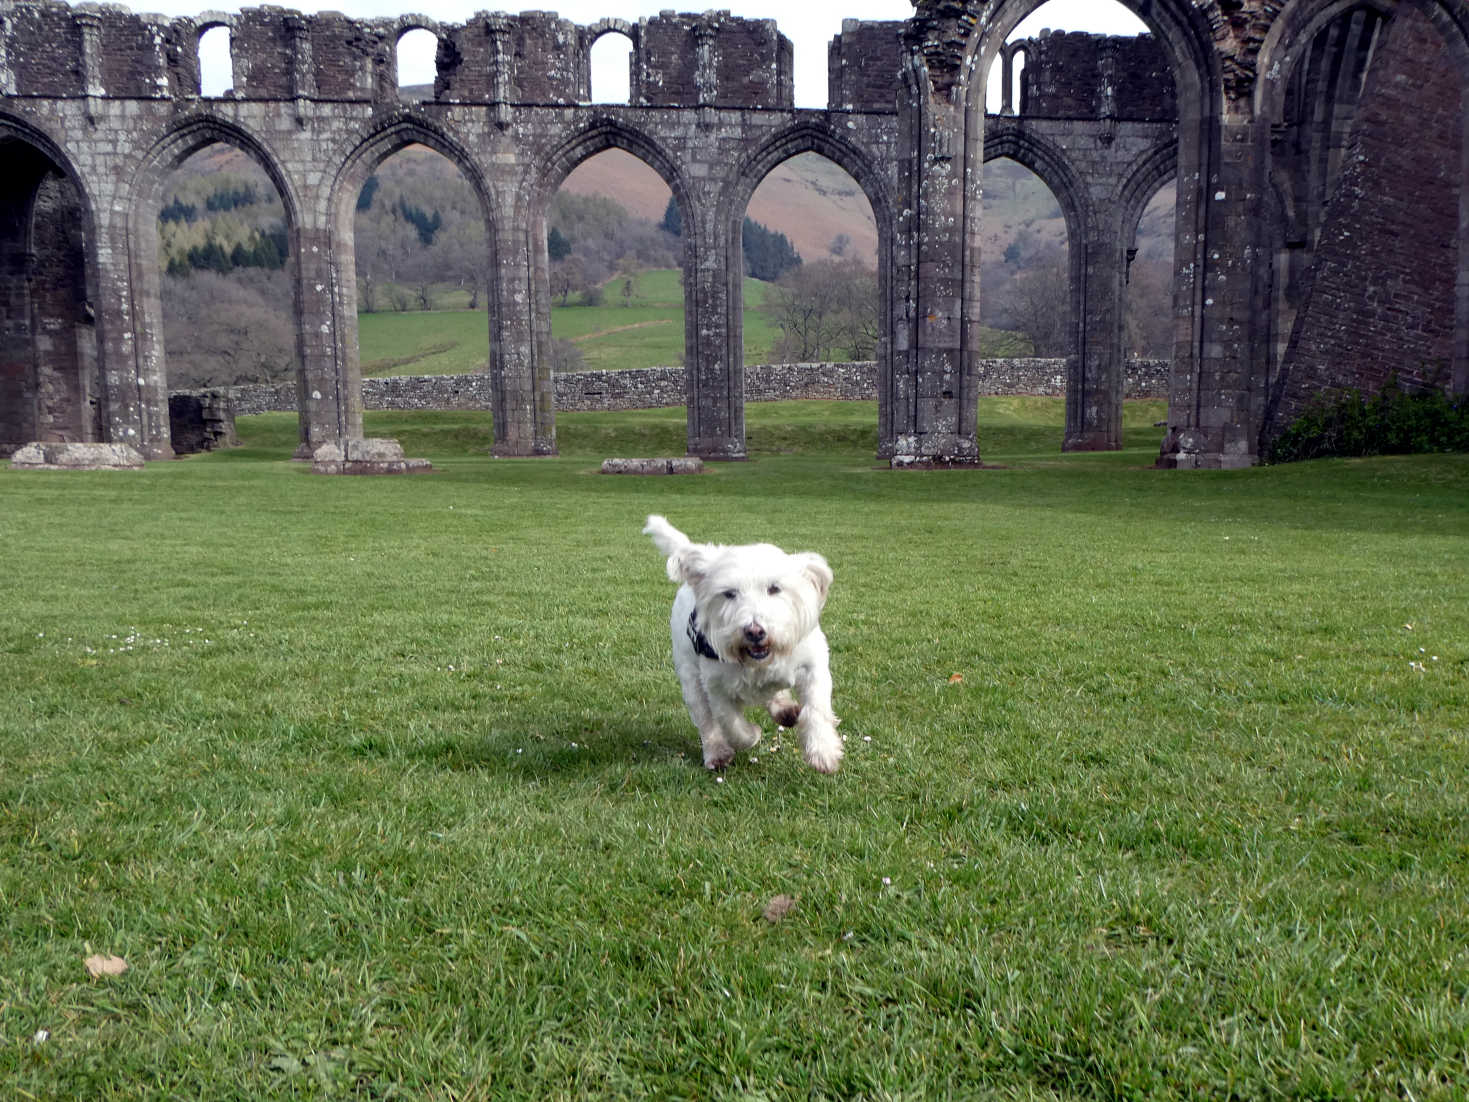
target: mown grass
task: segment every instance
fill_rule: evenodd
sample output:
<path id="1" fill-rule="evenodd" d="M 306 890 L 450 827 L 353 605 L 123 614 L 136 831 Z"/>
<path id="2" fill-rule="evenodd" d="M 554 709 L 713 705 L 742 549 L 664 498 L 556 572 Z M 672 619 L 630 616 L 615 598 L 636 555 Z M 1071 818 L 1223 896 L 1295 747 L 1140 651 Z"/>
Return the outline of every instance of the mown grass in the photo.
<path id="1" fill-rule="evenodd" d="M 684 357 L 684 308 L 678 270 L 648 270 L 633 276 L 634 294 L 624 300 L 621 278 L 614 278 L 605 285 L 605 300 L 602 306 L 552 305 L 551 313 L 552 336 L 574 342 L 588 370 L 617 370 L 682 364 Z M 384 311 L 359 315 L 360 362 L 364 377 L 472 373 L 486 370 L 489 352 L 487 315 L 484 309 L 468 310 L 466 292 L 446 286 L 433 299 L 444 308 L 428 311 Z M 744 359 L 747 364 L 769 363 L 780 332 L 762 308 L 768 283 L 746 277 L 743 292 Z M 1029 345 L 1016 334 L 985 329 L 981 338 L 987 356 L 1029 355 Z"/>
<path id="2" fill-rule="evenodd" d="M 551 312 L 552 337 L 573 341 L 581 352 L 588 370 L 611 370 L 682 364 L 684 354 L 684 312 L 678 271 L 670 270 L 640 272 L 634 279 L 634 295 L 624 300 L 620 278 L 608 282 L 604 306 L 553 305 Z M 364 376 L 468 373 L 485 370 L 488 360 L 488 330 L 485 310 L 467 310 L 464 292 L 446 288 L 434 298 L 447 308 L 428 311 L 379 312 L 359 315 L 359 343 Z M 744 294 L 744 337 L 747 363 L 767 362 L 777 334 L 760 308 L 767 284 L 746 278 Z"/>
<path id="3" fill-rule="evenodd" d="M 603 455 L 681 452 L 682 410 L 561 416 L 558 459 L 490 460 L 484 420 L 467 414 L 368 415 L 368 427 L 434 459 L 435 473 L 399 479 L 320 478 L 291 463 L 294 419 L 274 414 L 241 422 L 246 447 L 124 474 L 0 472 L 0 608 L 0 1080 L 13 1098 L 1459 1098 L 1469 1077 L 1469 553 L 1469 456 L 1386 458 L 1224 472 L 1155 472 L 1156 406 L 1129 407 L 1129 451 L 1059 456 L 1060 403 L 998 398 L 981 406 L 986 470 L 896 474 L 877 467 L 870 404 L 756 404 L 747 411 L 752 460 L 681 480 L 598 476 Z M 668 582 L 639 525 L 654 510 L 703 539 L 765 538 L 826 553 L 838 578 L 826 614 L 849 757 L 836 777 L 814 775 L 776 735 L 718 779 L 703 772 L 667 657 Z M 126 959 L 124 976 L 89 980 L 82 961 L 94 951 Z M 760 916 L 774 894 L 797 898 L 778 924 Z"/>

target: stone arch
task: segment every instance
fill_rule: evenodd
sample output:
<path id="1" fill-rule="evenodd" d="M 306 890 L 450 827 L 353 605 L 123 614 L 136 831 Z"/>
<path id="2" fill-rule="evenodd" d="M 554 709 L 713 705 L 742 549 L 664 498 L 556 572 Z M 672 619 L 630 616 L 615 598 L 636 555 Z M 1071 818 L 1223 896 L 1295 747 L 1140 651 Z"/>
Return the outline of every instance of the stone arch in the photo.
<path id="1" fill-rule="evenodd" d="M 1190 327 L 1179 332 L 1173 356 L 1174 387 L 1184 419 L 1191 418 L 1195 403 L 1188 397 L 1197 386 L 1196 365 L 1209 353 L 1202 289 L 1212 268 L 1205 248 L 1208 220 L 1224 213 L 1205 202 L 1211 182 L 1225 170 L 1222 132 L 1227 91 L 1225 63 L 1215 42 L 1211 16 L 1192 0 L 1118 0 L 1145 23 L 1162 48 L 1171 70 L 1178 103 L 1178 191 L 1174 257 L 1175 302 L 1189 303 Z M 955 77 L 954 105 L 962 114 L 966 146 L 972 147 L 985 132 L 984 104 L 987 73 L 1016 25 L 1043 5 L 1046 0 L 1001 0 L 990 6 L 970 0 L 963 6 L 977 27 L 964 45 Z M 978 273 L 979 208 L 978 195 L 967 195 L 963 206 L 967 242 L 965 269 Z M 966 288 L 966 310 L 974 310 L 978 295 Z M 966 370 L 974 371 L 975 352 L 965 351 Z"/>
<path id="2" fill-rule="evenodd" d="M 612 114 L 596 114 L 583 126 L 567 135 L 533 166 L 531 173 L 532 203 L 542 210 L 569 174 L 583 162 L 608 149 L 618 148 L 638 158 L 655 170 L 669 187 L 682 210 L 687 210 L 692 197 L 678 158 L 655 138 Z"/>
<path id="3" fill-rule="evenodd" d="M 438 21 L 414 12 L 397 16 L 392 22 L 392 81 L 394 89 L 401 99 L 405 85 L 401 69 L 401 50 L 404 38 L 415 32 L 425 32 L 433 36 L 435 43 L 435 79 L 437 75 L 437 52 L 442 49 L 443 37 Z"/>
<path id="4" fill-rule="evenodd" d="M 887 440 L 892 416 L 891 388 L 895 281 L 893 277 L 896 215 L 891 185 L 869 153 L 846 139 L 840 132 L 822 123 L 803 120 L 778 132 L 743 158 L 731 177 L 718 208 L 725 253 L 727 364 L 740 381 L 738 391 L 740 434 L 743 443 L 743 265 L 739 262 L 743 221 L 754 192 L 769 173 L 794 156 L 809 152 L 821 155 L 845 171 L 857 183 L 872 210 L 877 232 L 878 315 L 882 326 L 874 356 L 877 360 L 879 440 Z"/>
<path id="5" fill-rule="evenodd" d="M 358 302 L 354 224 L 357 198 L 370 176 L 384 160 L 408 146 L 421 144 L 446 158 L 461 171 L 479 201 L 484 220 L 487 251 L 487 321 L 491 353 L 490 372 L 493 380 L 500 377 L 502 346 L 495 336 L 501 326 L 500 272 L 496 259 L 496 219 L 490 188 L 469 150 L 447 130 L 404 108 L 355 141 L 350 150 L 335 161 L 338 166 L 328 188 L 323 190 L 318 221 L 325 231 L 333 269 L 331 284 L 332 347 L 320 350 L 330 377 L 319 380 L 312 395 L 328 385 L 333 393 L 308 438 L 303 416 L 303 445 L 318 446 L 329 438 L 362 437 L 361 367 L 357 317 Z M 496 393 L 492 399 L 494 428 L 497 440 L 507 424 L 502 394 Z"/>
<path id="6" fill-rule="evenodd" d="M 1289 99 L 1299 71 L 1328 29 L 1362 11 L 1373 13 L 1386 24 L 1380 39 L 1391 49 L 1395 25 L 1405 13 L 1423 17 L 1436 33 L 1459 87 L 1457 192 L 1459 196 L 1449 388 L 1458 395 L 1469 394 L 1469 48 L 1469 5 L 1455 0 L 1304 0 L 1285 9 L 1271 26 L 1260 49 L 1259 80 L 1254 91 L 1255 116 L 1281 134 L 1288 120 Z M 1273 142 L 1267 169 L 1272 201 L 1281 215 L 1268 224 L 1277 228 L 1275 239 L 1266 243 L 1274 260 L 1271 311 L 1270 392 L 1262 420 L 1262 442 L 1282 426 L 1281 404 L 1290 383 L 1292 353 L 1303 295 L 1311 294 L 1312 277 L 1301 274 L 1315 262 L 1317 237 L 1322 228 L 1322 201 L 1335 186 L 1318 168 L 1310 179 L 1302 181 L 1300 165 L 1292 167 L 1288 152 Z M 1372 108 L 1366 98 L 1347 106 L 1355 113 Z M 1340 95 L 1331 108 L 1339 110 Z"/>
<path id="7" fill-rule="evenodd" d="M 1091 216 L 1090 203 L 1085 184 L 1073 168 L 1064 151 L 1021 126 L 1005 126 L 1001 124 L 987 130 L 984 148 L 984 161 L 1006 157 L 1028 169 L 1041 179 L 1054 194 L 1063 212 L 1070 243 L 1079 241 Z"/>
<path id="8" fill-rule="evenodd" d="M 0 457 L 31 441 L 103 441 L 141 445 L 135 426 L 113 423 L 109 407 L 120 404 L 106 389 L 108 373 L 98 368 L 101 345 L 92 304 L 98 301 L 95 201 L 69 157 L 47 134 L 22 120 L 0 113 L 0 147 L 8 170 L 0 178 Z M 125 387 L 133 374 L 127 371 L 118 381 Z"/>
<path id="9" fill-rule="evenodd" d="M 1080 426 L 1079 410 L 1084 400 L 1080 375 L 1086 340 L 1086 300 L 1090 291 L 1087 258 L 1087 238 L 1096 217 L 1084 183 L 1060 148 L 1032 133 L 1022 123 L 989 127 L 986 134 L 984 153 L 985 162 L 1005 156 L 1030 170 L 1050 189 L 1062 210 L 1067 232 L 1067 260 L 1068 304 L 1070 337 L 1067 350 L 1067 428 L 1062 447 L 1096 447 L 1096 443 L 1078 443 L 1085 435 Z"/>
<path id="10" fill-rule="evenodd" d="M 529 233 L 532 300 L 532 343 L 536 377 L 544 377 L 544 392 L 548 395 L 537 414 L 554 422 L 554 395 L 549 373 L 552 356 L 550 270 L 546 241 L 546 220 L 551 200 L 567 177 L 582 163 L 607 150 L 619 149 L 637 158 L 658 174 L 670 190 L 686 228 L 694 226 L 698 213 L 694 193 L 677 157 L 657 139 L 613 115 L 596 113 L 581 127 L 565 135 L 530 167 L 527 204 L 521 214 Z M 697 303 L 692 276 L 697 267 L 699 253 L 695 234 L 684 232 L 682 265 L 685 318 L 685 361 L 692 364 L 697 353 Z"/>
<path id="11" fill-rule="evenodd" d="M 1168 142 L 1159 144 L 1139 158 L 1134 164 L 1119 189 L 1122 223 L 1126 240 L 1133 240 L 1141 216 L 1152 198 L 1167 181 L 1176 177 L 1178 170 L 1178 151 L 1175 143 Z"/>
<path id="12" fill-rule="evenodd" d="M 586 76 L 587 102 L 593 102 L 591 54 L 594 47 L 599 40 L 609 34 L 620 35 L 628 39 L 631 45 L 629 75 L 629 92 L 628 103 L 638 103 L 640 96 L 637 76 L 641 68 L 642 35 L 640 25 L 621 18 L 607 17 L 582 28 L 580 35 L 580 64 Z"/>
<path id="13" fill-rule="evenodd" d="M 207 18 L 202 20 L 194 27 L 193 44 L 193 60 L 198 76 L 197 86 L 192 90 L 198 95 L 204 98 L 204 64 L 203 49 L 205 36 L 216 30 L 222 30 L 226 33 L 227 51 L 230 70 L 230 87 L 232 88 L 237 78 L 234 63 L 234 50 L 235 20 L 233 16 L 228 14 L 212 14 Z"/>
<path id="14" fill-rule="evenodd" d="M 1124 254 L 1122 297 L 1119 314 L 1123 328 L 1128 325 L 1132 284 L 1132 268 L 1137 249 L 1137 234 L 1142 217 L 1152 200 L 1168 182 L 1176 177 L 1178 169 L 1177 143 L 1164 142 L 1140 156 L 1131 167 L 1118 190 L 1118 209 Z"/>
<path id="15" fill-rule="evenodd" d="M 212 144 L 225 144 L 249 156 L 269 178 L 282 200 L 292 261 L 300 261 L 301 202 L 299 192 L 275 151 L 261 138 L 243 126 L 204 109 L 179 119 L 158 136 L 140 159 L 126 189 L 129 252 L 128 265 L 135 298 L 131 317 L 137 376 L 141 385 L 161 393 L 161 409 L 167 410 L 167 376 L 158 245 L 157 219 L 167 175 L 193 154 Z M 301 365 L 299 296 L 293 303 L 296 316 L 298 374 Z M 150 427 L 167 447 L 168 425 Z"/>

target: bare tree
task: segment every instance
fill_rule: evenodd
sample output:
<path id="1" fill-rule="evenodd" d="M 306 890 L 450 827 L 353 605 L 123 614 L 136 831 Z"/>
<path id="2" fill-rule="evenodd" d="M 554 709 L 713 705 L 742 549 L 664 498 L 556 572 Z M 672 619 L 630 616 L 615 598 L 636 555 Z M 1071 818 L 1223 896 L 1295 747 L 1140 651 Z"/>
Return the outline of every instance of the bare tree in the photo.
<path id="1" fill-rule="evenodd" d="M 1000 293 L 999 313 L 1007 317 L 1012 326 L 1029 336 L 1036 356 L 1047 357 L 1067 356 L 1072 350 L 1070 288 L 1066 257 L 1060 250 L 1052 250 L 1037 262 L 1015 276 Z"/>
<path id="2" fill-rule="evenodd" d="M 870 358 L 875 347 L 878 328 L 875 272 L 857 260 L 827 259 L 801 265 L 767 288 L 764 309 L 782 333 L 771 353 L 773 358 L 787 362 L 807 362 L 815 360 Z"/>

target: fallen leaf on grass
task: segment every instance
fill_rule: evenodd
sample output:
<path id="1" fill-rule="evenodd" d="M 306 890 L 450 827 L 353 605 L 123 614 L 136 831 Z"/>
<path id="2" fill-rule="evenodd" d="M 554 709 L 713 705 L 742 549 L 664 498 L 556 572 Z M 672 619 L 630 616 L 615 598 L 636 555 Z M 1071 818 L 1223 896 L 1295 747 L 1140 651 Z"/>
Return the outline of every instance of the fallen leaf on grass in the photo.
<path id="1" fill-rule="evenodd" d="M 115 976 L 120 975 L 127 971 L 129 966 L 123 958 L 112 955 L 100 954 L 94 954 L 86 959 L 84 963 L 89 975 L 95 978 L 103 976 Z"/>
<path id="2" fill-rule="evenodd" d="M 949 677 L 948 682 L 950 684 L 962 683 L 964 679 L 962 674 L 958 673 L 954 673 Z"/>
<path id="3" fill-rule="evenodd" d="M 784 894 L 778 894 L 770 900 L 763 912 L 763 918 L 772 924 L 780 922 L 793 908 L 796 901 L 794 897 Z"/>

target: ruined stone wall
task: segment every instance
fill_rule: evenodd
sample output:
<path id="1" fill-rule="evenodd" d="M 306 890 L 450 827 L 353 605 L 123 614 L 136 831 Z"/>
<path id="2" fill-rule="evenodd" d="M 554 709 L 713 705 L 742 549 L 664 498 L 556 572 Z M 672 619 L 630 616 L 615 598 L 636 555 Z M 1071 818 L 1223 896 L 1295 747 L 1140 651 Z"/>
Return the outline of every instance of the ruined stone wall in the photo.
<path id="1" fill-rule="evenodd" d="M 484 202 L 491 242 L 492 408 L 499 454 L 538 455 L 556 451 L 543 211 L 558 183 L 588 156 L 616 147 L 643 158 L 669 183 L 684 216 L 689 451 L 709 458 L 742 455 L 747 378 L 741 356 L 738 224 L 758 181 L 789 156 L 818 151 L 850 172 L 872 204 L 880 235 L 879 455 L 944 463 L 978 461 L 975 409 L 987 383 L 978 355 L 982 207 L 983 82 L 963 79 L 1026 0 L 919 0 L 895 47 L 892 23 L 848 22 L 829 48 L 831 111 L 792 109 L 790 45 L 771 22 L 708 11 L 578 27 L 548 13 L 478 14 L 462 24 L 441 25 L 417 15 L 365 20 L 263 7 L 181 20 L 50 0 L 0 3 L 0 265 L 0 434 L 73 430 L 135 445 L 152 459 L 170 455 L 155 233 L 161 181 L 179 160 L 214 140 L 246 150 L 282 189 L 294 263 L 302 449 L 361 435 L 351 198 L 379 160 L 415 141 L 459 165 Z M 1469 243 L 1465 106 L 1469 99 L 1469 0 L 1375 5 L 1392 27 L 1360 115 L 1360 132 L 1302 287 L 1297 336 L 1272 379 L 1281 339 L 1271 328 L 1270 253 L 1286 250 L 1271 179 L 1271 137 L 1283 117 L 1263 109 L 1325 20 L 1353 17 L 1349 6 L 1263 0 L 1149 0 L 1142 8 L 1167 50 L 1148 42 L 1053 34 L 1029 47 L 1027 104 L 995 134 L 1044 170 L 1068 211 L 1075 341 L 1067 377 L 1067 447 L 1116 447 L 1126 251 L 1140 206 L 1165 178 L 1180 181 L 1175 279 L 1176 329 L 1164 466 L 1244 466 L 1256 460 L 1263 418 L 1330 384 L 1373 382 L 1388 364 L 1426 379 L 1445 362 L 1460 389 L 1469 389 L 1469 262 L 1446 252 Z M 627 30 L 634 43 L 631 104 L 588 103 L 587 50 L 603 30 Z M 433 100 L 400 103 L 394 47 L 400 32 L 422 24 L 440 38 Z M 29 216 L 50 176 L 75 186 L 82 247 L 59 237 L 35 249 Z M 214 21 L 232 28 L 235 93 L 217 98 L 198 95 L 197 32 Z M 31 295 L 26 281 L 43 254 L 65 269 L 45 295 Z M 35 414 L 48 393 L 73 409 L 50 429 Z M 1146 127 L 1172 132 L 1141 148 Z M 50 385 L 37 374 L 44 362 L 60 373 Z"/>
<path id="2" fill-rule="evenodd" d="M 902 65 L 901 22 L 870 22 L 848 19 L 843 21 L 841 33 L 833 38 L 828 49 L 828 104 L 832 110 L 896 112 L 896 87 L 892 74 L 898 73 Z"/>
<path id="3" fill-rule="evenodd" d="M 1464 182 L 1455 183 L 1463 158 L 1459 87 L 1439 32 L 1409 4 L 1399 10 L 1369 70 L 1335 193 L 1328 199 L 1310 283 L 1290 341 L 1274 407 L 1264 431 L 1268 440 L 1324 392 L 1347 387 L 1375 394 L 1394 373 L 1405 386 L 1449 386 L 1455 328 L 1455 272 L 1458 266 L 1458 231 Z"/>
<path id="4" fill-rule="evenodd" d="M 1177 106 L 1174 82 L 1167 58 L 1152 36 L 1120 37 L 1073 32 L 1046 32 L 1022 44 L 1026 59 L 1021 78 L 1020 114 L 1045 118 L 1151 120 L 1176 118 Z"/>
<path id="5" fill-rule="evenodd" d="M 639 369 L 558 373 L 555 377 L 557 409 L 564 411 L 600 411 L 681 406 L 685 403 L 686 377 L 683 367 L 652 367 Z M 874 401 L 878 392 L 878 365 L 874 361 L 752 365 L 746 366 L 746 401 L 810 400 L 814 399 Z M 488 410 L 491 396 L 487 374 L 474 374 L 369 378 L 363 381 L 364 407 L 370 410 Z M 1062 359 L 987 359 L 982 364 L 983 395 L 1065 396 L 1068 364 Z M 291 412 L 297 407 L 294 384 L 256 384 L 227 389 L 239 416 L 268 412 Z M 1162 360 L 1131 360 L 1127 362 L 1125 396 L 1129 399 L 1166 398 L 1169 363 Z"/>
<path id="6" fill-rule="evenodd" d="M 704 105 L 788 108 L 793 104 L 792 53 L 790 41 L 780 34 L 773 20 L 754 20 L 731 16 L 730 11 L 711 11 L 698 15 L 667 13 L 640 21 L 634 60 L 636 80 L 634 102 L 640 105 L 682 107 Z"/>

